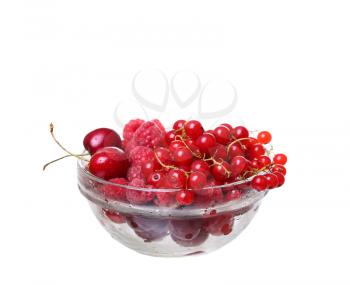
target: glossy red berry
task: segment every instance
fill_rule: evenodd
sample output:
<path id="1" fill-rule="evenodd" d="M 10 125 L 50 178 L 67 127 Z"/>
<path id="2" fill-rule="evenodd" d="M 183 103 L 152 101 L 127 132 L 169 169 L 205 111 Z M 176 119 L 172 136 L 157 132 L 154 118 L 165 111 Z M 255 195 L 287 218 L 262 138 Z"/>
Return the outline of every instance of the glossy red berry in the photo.
<path id="1" fill-rule="evenodd" d="M 97 151 L 91 158 L 89 164 L 89 171 L 94 175 L 100 178 L 107 180 L 114 178 L 121 177 L 125 177 L 127 173 L 129 166 L 129 161 L 125 153 L 121 149 L 112 147 L 107 147 Z"/>
<path id="2" fill-rule="evenodd" d="M 222 163 L 218 164 L 214 164 L 211 168 L 211 173 L 216 180 L 220 182 L 224 182 L 228 180 L 231 177 L 232 173 L 232 168 L 228 162 L 224 161 Z"/>
<path id="3" fill-rule="evenodd" d="M 201 153 L 206 153 L 207 155 L 214 146 L 215 148 L 216 143 L 216 139 L 214 135 L 208 133 L 204 133 L 197 138 L 195 143 L 196 145 L 199 149 Z"/>
<path id="4" fill-rule="evenodd" d="M 174 151 L 176 149 L 180 147 L 185 147 L 185 145 L 183 141 L 179 140 L 176 140 L 172 141 L 169 145 L 169 149 L 170 151 Z"/>
<path id="5" fill-rule="evenodd" d="M 254 177 L 251 183 L 252 187 L 256 190 L 258 191 L 262 191 L 266 190 L 268 186 L 268 182 L 266 178 L 265 177 L 261 175 L 258 175 Z"/>
<path id="6" fill-rule="evenodd" d="M 174 123 L 173 128 L 174 130 L 178 130 L 184 127 L 184 126 L 186 122 L 185 120 L 178 120 Z"/>
<path id="7" fill-rule="evenodd" d="M 259 132 L 257 137 L 257 141 L 262 144 L 266 144 L 270 143 L 272 138 L 271 134 L 267 131 L 261 131 L 263 132 Z"/>
<path id="8" fill-rule="evenodd" d="M 278 187 L 279 187 L 283 185 L 285 181 L 285 178 L 283 174 L 279 172 L 274 172 L 273 174 L 277 176 L 278 182 L 277 188 Z"/>
<path id="9" fill-rule="evenodd" d="M 214 129 L 214 132 L 217 142 L 224 145 L 228 144 L 231 138 L 231 130 L 227 127 L 222 125 Z"/>
<path id="10" fill-rule="evenodd" d="M 268 185 L 268 189 L 272 189 L 277 187 L 279 183 L 278 177 L 273 173 L 269 173 L 264 175 L 267 181 Z"/>
<path id="11" fill-rule="evenodd" d="M 185 147 L 179 147 L 172 151 L 172 158 L 176 165 L 180 166 L 181 165 L 187 165 L 191 163 L 193 159 L 193 156 L 190 150 Z"/>
<path id="12" fill-rule="evenodd" d="M 231 125 L 227 123 L 224 123 L 219 126 L 224 126 L 228 128 L 232 133 L 233 129 L 232 125 Z"/>
<path id="13" fill-rule="evenodd" d="M 285 165 L 287 162 L 287 156 L 284 154 L 276 154 L 273 159 L 273 160 L 275 163 L 276 164 Z"/>
<path id="14" fill-rule="evenodd" d="M 233 135 L 234 139 L 248 138 L 249 136 L 249 131 L 243 126 L 238 126 L 233 129 Z"/>
<path id="15" fill-rule="evenodd" d="M 204 174 L 208 175 L 210 171 L 208 163 L 202 160 L 198 159 L 198 160 L 193 161 L 191 165 L 191 171 L 196 171 L 203 172 Z"/>
<path id="16" fill-rule="evenodd" d="M 239 190 L 231 190 L 227 192 L 225 196 L 225 200 L 227 201 L 238 200 L 241 196 L 241 191 Z"/>
<path id="17" fill-rule="evenodd" d="M 253 160 L 251 159 L 258 158 L 260 156 L 265 154 L 265 148 L 260 144 L 255 144 L 248 148 L 247 154 L 248 158 L 248 159 Z"/>
<path id="18" fill-rule="evenodd" d="M 268 156 L 264 155 L 261 156 L 257 158 L 259 159 L 257 159 L 259 167 L 262 168 L 269 166 L 271 164 L 271 160 Z"/>
<path id="19" fill-rule="evenodd" d="M 189 190 L 182 190 L 176 193 L 176 199 L 179 205 L 189 205 L 193 203 L 194 199 L 194 195 L 193 191 Z"/>
<path id="20" fill-rule="evenodd" d="M 286 175 L 287 170 L 286 169 L 283 165 L 276 164 L 272 167 L 271 171 L 274 172 L 279 172 L 283 174 L 284 175 Z"/>
<path id="21" fill-rule="evenodd" d="M 155 149 L 154 152 L 156 159 L 160 164 L 167 165 L 170 163 L 171 159 L 170 155 L 170 151 L 166 148 L 162 147 L 159 147 Z"/>
<path id="22" fill-rule="evenodd" d="M 194 190 L 202 189 L 206 186 L 207 182 L 207 174 L 206 176 L 203 172 L 195 171 L 196 172 L 192 172 L 189 177 L 188 184 L 190 189 L 196 189 Z"/>
<path id="23" fill-rule="evenodd" d="M 229 159 L 233 159 L 236 156 L 244 156 L 244 151 L 243 153 L 242 147 L 239 143 L 235 143 L 230 145 L 229 146 L 227 150 L 228 157 Z"/>
<path id="24" fill-rule="evenodd" d="M 194 140 L 198 138 L 199 136 L 203 134 L 203 128 L 200 122 L 195 120 L 191 120 L 187 122 L 186 122 L 184 126 L 185 131 L 187 136 Z"/>
<path id="25" fill-rule="evenodd" d="M 113 130 L 108 128 L 99 128 L 90 132 L 84 137 L 83 144 L 85 149 L 91 154 L 93 154 L 100 149 L 104 147 L 115 147 L 122 148 L 122 144 L 120 136 Z"/>
<path id="26" fill-rule="evenodd" d="M 170 188 L 185 188 L 186 186 L 187 177 L 184 171 L 183 171 L 179 169 L 172 169 L 166 174 L 167 186 L 168 184 Z"/>
<path id="27" fill-rule="evenodd" d="M 165 176 L 166 175 L 162 172 L 155 172 L 148 176 L 147 180 L 147 184 L 151 185 L 156 188 L 158 188 L 162 182 Z"/>
<path id="28" fill-rule="evenodd" d="M 112 211 L 107 209 L 103 209 L 103 214 L 113 222 L 119 224 L 125 223 L 126 219 L 125 220 L 125 216 L 118 212 Z"/>
<path id="29" fill-rule="evenodd" d="M 175 131 L 171 130 L 172 131 L 168 131 L 165 136 L 165 141 L 166 139 L 167 144 L 169 144 L 173 141 L 175 140 L 176 135 Z"/>
<path id="30" fill-rule="evenodd" d="M 231 168 L 232 174 L 235 178 L 236 177 L 242 173 L 246 168 L 248 163 L 246 159 L 242 156 L 235 156 L 231 161 Z"/>

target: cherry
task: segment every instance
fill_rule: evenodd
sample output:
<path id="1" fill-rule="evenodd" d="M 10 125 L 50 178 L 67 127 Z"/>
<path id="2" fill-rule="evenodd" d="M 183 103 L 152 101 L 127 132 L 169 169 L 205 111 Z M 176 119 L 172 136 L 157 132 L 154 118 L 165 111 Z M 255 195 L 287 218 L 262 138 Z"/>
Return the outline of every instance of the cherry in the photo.
<path id="1" fill-rule="evenodd" d="M 172 131 L 168 131 L 165 136 L 166 141 L 169 145 L 173 140 L 174 142 L 176 135 L 175 131 L 171 130 Z"/>
<path id="2" fill-rule="evenodd" d="M 204 153 L 208 154 L 212 148 L 216 145 L 216 141 L 215 136 L 209 133 L 204 133 L 197 138 L 195 143 L 198 147 L 201 152 Z"/>
<path id="3" fill-rule="evenodd" d="M 232 169 L 229 163 L 225 161 L 221 162 L 223 163 L 214 164 L 211 168 L 211 173 L 216 180 L 222 182 L 226 181 L 227 180 L 231 177 L 232 171 Z"/>
<path id="4" fill-rule="evenodd" d="M 258 191 L 262 191 L 266 190 L 268 186 L 268 182 L 266 178 L 265 177 L 261 175 L 258 175 L 254 177 L 251 183 L 252 187 L 256 190 Z"/>
<path id="5" fill-rule="evenodd" d="M 262 144 L 266 144 L 270 143 L 272 138 L 271 134 L 267 131 L 261 131 L 263 132 L 259 132 L 257 137 L 257 141 Z"/>
<path id="6" fill-rule="evenodd" d="M 282 165 L 276 164 L 272 167 L 271 171 L 274 172 L 279 172 L 283 174 L 284 175 L 286 175 L 286 168 Z"/>
<path id="7" fill-rule="evenodd" d="M 122 148 L 122 144 L 120 136 L 113 130 L 108 128 L 98 128 L 88 133 L 84 138 L 83 143 L 84 147 L 90 154 L 94 154 L 98 150 L 104 147 L 110 147 L 114 146 L 115 147 Z"/>
<path id="8" fill-rule="evenodd" d="M 187 122 L 186 122 L 184 126 L 185 131 L 187 136 L 191 138 L 192 139 L 196 139 L 201 135 L 203 134 L 203 128 L 200 122 L 195 120 L 191 120 Z"/>
<path id="9" fill-rule="evenodd" d="M 178 120 L 174 123 L 173 128 L 174 130 L 178 130 L 184 127 L 184 126 L 186 122 L 185 120 Z"/>
<path id="10" fill-rule="evenodd" d="M 231 161 L 231 168 L 232 174 L 235 178 L 236 177 L 242 173 L 246 168 L 248 163 L 246 159 L 242 156 L 235 156 Z"/>
<path id="11" fill-rule="evenodd" d="M 191 151 L 185 147 L 179 147 L 172 151 L 172 156 L 173 160 L 178 166 L 183 165 L 187 165 L 191 163 L 193 159 L 193 157 Z"/>
<path id="12" fill-rule="evenodd" d="M 244 153 L 240 144 L 239 143 L 235 143 L 231 145 L 230 144 L 227 150 L 228 156 L 231 160 L 232 159 L 237 156 L 244 156 Z"/>
<path id="13" fill-rule="evenodd" d="M 257 143 L 259 144 L 255 144 L 249 147 L 247 153 L 248 158 L 251 159 L 258 158 L 260 156 L 265 154 L 265 149 L 262 144 Z"/>
<path id="14" fill-rule="evenodd" d="M 189 177 L 189 182 L 188 182 L 190 190 L 191 189 L 197 189 L 195 190 L 203 189 L 207 183 L 207 174 L 206 176 L 203 172 L 195 171 L 196 172 L 192 172 Z"/>
<path id="15" fill-rule="evenodd" d="M 127 157 L 125 153 L 121 149 L 112 147 L 106 147 L 99 150 L 92 156 L 88 166 L 91 173 L 96 176 L 106 180 L 113 178 L 121 177 L 125 177 L 127 173 L 129 166 L 129 162 Z"/>
<path id="16" fill-rule="evenodd" d="M 258 164 L 260 168 L 263 168 L 271 164 L 271 160 L 268 156 L 264 155 L 263 155 L 259 157 L 258 156 L 257 162 L 258 160 Z"/>
<path id="17" fill-rule="evenodd" d="M 243 126 L 238 126 L 233 129 L 233 136 L 235 139 L 248 138 L 249 136 L 249 131 Z"/>
<path id="18" fill-rule="evenodd" d="M 166 177 L 167 185 L 169 185 L 170 188 L 185 188 L 186 186 L 187 177 L 184 171 L 183 171 L 179 169 L 172 169 L 167 173 Z"/>
<path id="19" fill-rule="evenodd" d="M 214 129 L 214 133 L 217 141 L 218 142 L 221 144 L 225 145 L 230 141 L 231 135 L 231 130 L 227 127 L 223 125 L 220 126 Z"/>
<path id="20" fill-rule="evenodd" d="M 210 171 L 208 163 L 202 160 L 198 159 L 198 160 L 193 161 L 191 165 L 191 170 L 193 171 L 197 171 L 202 172 L 207 175 L 208 175 Z"/>
<path id="21" fill-rule="evenodd" d="M 170 153 L 168 149 L 163 147 L 159 147 L 155 149 L 154 152 L 156 159 L 160 164 L 167 165 L 169 164 L 171 160 Z"/>
<path id="22" fill-rule="evenodd" d="M 267 181 L 268 187 L 268 189 L 272 189 L 277 187 L 279 183 L 278 176 L 273 173 L 269 173 L 264 175 Z"/>
<path id="23" fill-rule="evenodd" d="M 276 154 L 273 159 L 273 160 L 276 164 L 285 165 L 287 162 L 287 156 L 284 154 Z"/>
<path id="24" fill-rule="evenodd" d="M 194 199 L 194 195 L 193 191 L 183 189 L 185 190 L 178 191 L 176 195 L 176 199 L 179 205 L 189 205 L 193 203 Z"/>
<path id="25" fill-rule="evenodd" d="M 277 176 L 278 182 L 277 188 L 278 187 L 279 187 L 283 185 L 285 181 L 285 178 L 283 174 L 279 172 L 273 172 L 273 174 Z"/>

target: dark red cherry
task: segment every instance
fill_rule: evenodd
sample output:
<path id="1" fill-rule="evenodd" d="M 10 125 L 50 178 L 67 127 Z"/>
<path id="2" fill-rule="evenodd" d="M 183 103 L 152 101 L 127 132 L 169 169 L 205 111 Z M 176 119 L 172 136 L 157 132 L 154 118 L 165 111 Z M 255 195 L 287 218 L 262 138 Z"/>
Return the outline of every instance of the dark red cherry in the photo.
<path id="1" fill-rule="evenodd" d="M 109 147 L 113 146 L 115 147 L 122 148 L 122 144 L 120 136 L 113 130 L 108 128 L 99 128 L 90 132 L 84 137 L 83 144 L 85 149 L 91 154 L 93 154 L 100 149 L 104 147 Z"/>
<path id="2" fill-rule="evenodd" d="M 121 177 L 125 177 L 129 166 L 129 161 L 124 151 L 118 148 L 112 147 L 106 147 L 97 151 L 91 158 L 89 164 L 89 171 L 94 175 L 100 178 L 107 180 L 114 178 Z"/>

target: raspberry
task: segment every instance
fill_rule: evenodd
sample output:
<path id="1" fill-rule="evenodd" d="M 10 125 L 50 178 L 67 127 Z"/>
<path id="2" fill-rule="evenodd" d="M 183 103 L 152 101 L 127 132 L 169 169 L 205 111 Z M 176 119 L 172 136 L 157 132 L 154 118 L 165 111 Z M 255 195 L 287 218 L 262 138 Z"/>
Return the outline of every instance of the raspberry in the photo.
<path id="1" fill-rule="evenodd" d="M 142 167 L 139 165 L 133 165 L 128 169 L 127 178 L 130 182 L 131 181 L 136 178 L 144 180 L 142 179 L 144 179 L 142 171 Z"/>
<path id="2" fill-rule="evenodd" d="M 154 161 L 155 157 L 154 155 L 154 151 L 150 148 L 142 146 L 137 146 L 131 150 L 129 154 L 129 158 L 133 166 L 138 165 L 142 166 L 143 163 L 147 161 Z"/>
<path id="3" fill-rule="evenodd" d="M 150 121 L 146 122 L 139 127 L 134 134 L 132 140 L 139 146 L 145 146 L 153 148 L 155 147 L 162 146 L 165 144 L 165 131 L 163 126 L 161 126 L 160 122 L 157 120 L 152 120 L 154 121 Z"/>
<path id="4" fill-rule="evenodd" d="M 104 184 L 100 189 L 100 190 L 105 197 L 108 198 L 117 200 L 122 201 L 126 201 L 126 188 L 110 184 Z M 118 184 L 125 185 L 129 184 L 128 183 L 128 181 L 124 178 L 115 178 L 108 181 Z"/>
<path id="5" fill-rule="evenodd" d="M 127 189 L 126 194 L 127 200 L 132 204 L 138 205 L 145 204 L 146 204 L 151 201 L 154 197 L 154 193 L 149 191 L 135 190 L 131 189 Z M 145 184 L 144 180 L 138 178 L 134 178 L 129 184 L 129 186 L 137 187 L 140 188 L 144 188 Z"/>
<path id="6" fill-rule="evenodd" d="M 131 140 L 134 133 L 144 122 L 144 120 L 140 119 L 133 119 L 135 120 L 131 120 L 124 126 L 123 133 L 123 137 L 126 142 L 130 141 Z"/>
<path id="7" fill-rule="evenodd" d="M 168 207 L 172 206 L 176 204 L 175 196 L 177 196 L 174 193 L 170 192 L 157 192 L 154 200 L 154 204 L 158 206 Z"/>

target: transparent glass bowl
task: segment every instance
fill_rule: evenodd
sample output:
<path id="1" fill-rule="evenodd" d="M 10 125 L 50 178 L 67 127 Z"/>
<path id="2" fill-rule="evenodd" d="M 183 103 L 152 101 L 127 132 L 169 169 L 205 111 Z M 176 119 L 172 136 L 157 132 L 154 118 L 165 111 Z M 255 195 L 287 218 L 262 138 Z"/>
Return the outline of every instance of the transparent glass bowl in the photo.
<path id="1" fill-rule="evenodd" d="M 113 237 L 124 245 L 140 253 L 155 256 L 182 256 L 200 253 L 208 253 L 225 245 L 239 235 L 251 221 L 256 213 L 263 198 L 268 192 L 258 192 L 250 188 L 249 183 L 251 179 L 221 186 L 213 187 L 221 193 L 235 189 L 240 189 L 242 194 L 238 199 L 226 202 L 220 201 L 206 205 L 202 204 L 183 207 L 176 205 L 165 207 L 156 206 L 151 202 L 145 205 L 134 205 L 126 201 L 119 201 L 107 198 L 102 193 L 101 189 L 107 185 L 117 186 L 126 191 L 144 191 L 151 192 L 155 195 L 159 193 L 167 193 L 174 196 L 179 189 L 142 189 L 124 185 L 120 185 L 103 180 L 93 175 L 86 170 L 86 162 L 78 160 L 78 186 L 81 192 L 88 200 L 95 215 L 102 225 Z"/>

